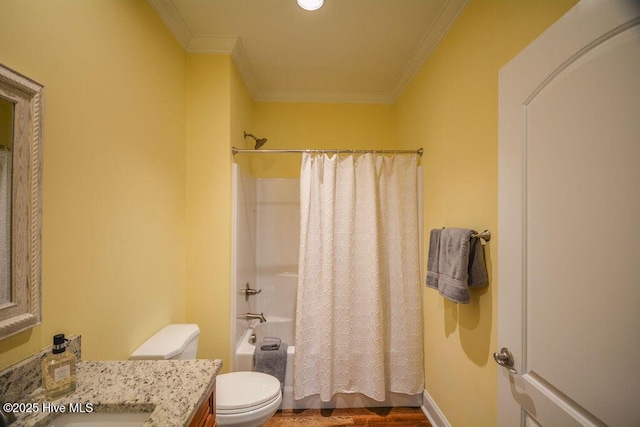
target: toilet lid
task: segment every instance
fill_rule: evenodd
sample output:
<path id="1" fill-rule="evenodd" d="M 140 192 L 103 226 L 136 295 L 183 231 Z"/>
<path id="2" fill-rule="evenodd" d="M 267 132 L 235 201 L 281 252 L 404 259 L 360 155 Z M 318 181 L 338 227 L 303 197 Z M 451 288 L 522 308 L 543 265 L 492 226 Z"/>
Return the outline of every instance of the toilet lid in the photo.
<path id="1" fill-rule="evenodd" d="M 276 378 L 267 374 L 256 372 L 234 372 L 225 374 L 218 375 L 216 379 L 216 408 L 222 410 L 230 410 L 251 408 L 271 401 L 279 395 L 280 391 L 280 381 Z"/>

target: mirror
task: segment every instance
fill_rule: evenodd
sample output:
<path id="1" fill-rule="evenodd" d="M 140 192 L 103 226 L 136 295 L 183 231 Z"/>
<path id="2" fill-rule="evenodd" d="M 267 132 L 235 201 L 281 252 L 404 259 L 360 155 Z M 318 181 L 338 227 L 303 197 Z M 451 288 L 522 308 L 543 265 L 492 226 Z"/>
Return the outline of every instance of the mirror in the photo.
<path id="1" fill-rule="evenodd" d="M 40 270 L 41 252 L 41 181 L 42 125 L 44 90 L 42 85 L 0 64 L 0 339 L 10 336 L 39 324 L 41 320 L 41 274 Z"/>
<path id="2" fill-rule="evenodd" d="M 11 152 L 13 137 L 14 103 L 0 97 L 0 307 L 11 302 L 11 292 L 10 269 L 11 255 L 10 251 L 11 233 L 10 223 L 11 213 L 11 180 L 12 182 L 11 169 L 12 163 Z"/>

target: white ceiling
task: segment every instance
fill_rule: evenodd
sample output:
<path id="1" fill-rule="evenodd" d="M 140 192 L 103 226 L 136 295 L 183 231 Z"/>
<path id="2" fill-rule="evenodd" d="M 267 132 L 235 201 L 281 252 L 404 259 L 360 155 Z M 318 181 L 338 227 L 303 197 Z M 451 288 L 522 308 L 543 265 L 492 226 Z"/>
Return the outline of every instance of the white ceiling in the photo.
<path id="1" fill-rule="evenodd" d="M 324 7 L 310 13 L 298 7 L 295 0 L 148 0 L 187 52 L 223 53 L 232 55 L 254 99 L 260 101 L 347 102 L 393 103 L 447 30 L 467 4 L 469 0 L 325 0 Z"/>

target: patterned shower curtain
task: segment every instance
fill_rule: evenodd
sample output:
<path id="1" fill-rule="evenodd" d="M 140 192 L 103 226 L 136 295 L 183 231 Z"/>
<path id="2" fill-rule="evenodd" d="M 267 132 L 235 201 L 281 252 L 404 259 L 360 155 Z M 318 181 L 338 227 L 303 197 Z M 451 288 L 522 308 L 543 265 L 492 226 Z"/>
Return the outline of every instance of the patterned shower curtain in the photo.
<path id="1" fill-rule="evenodd" d="M 321 401 L 328 401 L 337 393 L 361 393 L 380 402 L 384 400 L 388 392 L 415 394 L 423 391 L 423 349 L 419 255 L 417 190 L 417 156 L 388 156 L 372 154 L 342 156 L 304 153 L 302 161 L 301 174 L 301 226 L 296 320 L 296 348 L 294 372 L 294 399 L 320 394 Z"/>

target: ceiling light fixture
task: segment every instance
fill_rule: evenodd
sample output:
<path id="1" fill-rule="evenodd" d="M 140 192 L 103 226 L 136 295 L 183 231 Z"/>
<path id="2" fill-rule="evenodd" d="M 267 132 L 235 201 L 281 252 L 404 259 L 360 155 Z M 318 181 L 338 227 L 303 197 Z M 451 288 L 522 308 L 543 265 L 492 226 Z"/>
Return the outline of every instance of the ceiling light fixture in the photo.
<path id="1" fill-rule="evenodd" d="M 302 8 L 306 10 L 313 11 L 319 9 L 323 4 L 324 0 L 297 0 L 298 5 Z"/>

